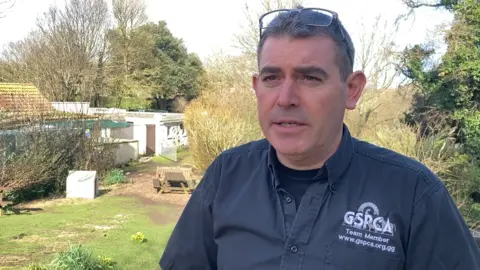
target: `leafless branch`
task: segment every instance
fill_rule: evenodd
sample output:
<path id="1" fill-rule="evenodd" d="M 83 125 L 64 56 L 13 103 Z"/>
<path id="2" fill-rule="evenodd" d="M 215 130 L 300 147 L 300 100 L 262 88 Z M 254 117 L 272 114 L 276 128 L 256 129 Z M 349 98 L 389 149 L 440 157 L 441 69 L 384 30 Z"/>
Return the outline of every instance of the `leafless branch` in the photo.
<path id="1" fill-rule="evenodd" d="M 458 2 L 457 0 L 436 0 L 432 1 L 424 0 L 402 0 L 403 3 L 409 7 L 409 8 L 414 9 L 422 7 L 429 7 L 434 8 L 447 7 L 452 5 Z"/>
<path id="2" fill-rule="evenodd" d="M 379 14 L 371 25 L 365 25 L 362 20 L 362 31 L 359 37 L 359 44 L 357 60 L 360 69 L 365 72 L 368 79 L 368 83 L 367 88 L 374 90 L 385 90 L 391 87 L 394 80 L 398 74 L 395 70 L 394 66 L 395 46 L 394 40 L 395 41 L 398 30 L 398 26 L 394 24 L 389 24 L 388 20 L 382 18 Z"/>
<path id="3" fill-rule="evenodd" d="M 434 8 L 438 9 L 440 8 L 451 9 L 454 5 L 458 3 L 458 0 L 402 0 L 402 1 L 408 8 L 408 12 L 403 14 L 401 14 L 397 17 L 396 22 L 397 23 L 398 23 L 403 20 L 404 21 L 408 20 L 411 16 L 413 16 L 415 20 L 415 10 L 423 7 L 430 8 Z"/>
<path id="4" fill-rule="evenodd" d="M 16 1 L 17 0 L 0 0 L 0 18 L 1 18 L 5 17 L 5 13 L 9 10 L 15 5 Z"/>
<path id="5" fill-rule="evenodd" d="M 254 57 L 256 54 L 257 45 L 259 37 L 258 20 L 261 15 L 262 14 L 269 11 L 282 8 L 293 8 L 299 5 L 303 5 L 305 1 L 303 0 L 262 0 L 259 9 L 255 10 L 246 4 L 244 9 L 245 21 L 242 26 L 243 30 L 242 32 L 234 36 L 234 40 L 237 48 L 241 49 L 244 53 L 250 55 Z"/>
<path id="6" fill-rule="evenodd" d="M 60 101 L 89 100 L 95 91 L 100 91 L 96 85 L 100 83 L 97 79 L 103 65 L 97 62 L 104 61 L 105 47 L 105 37 L 108 26 L 108 9 L 104 0 L 69 0 L 63 10 L 53 6 L 37 19 L 37 28 L 22 41 L 10 44 L 4 54 L 3 68 L 11 81 L 21 80 L 31 82 L 41 89 L 50 100 Z"/>
<path id="7" fill-rule="evenodd" d="M 120 45 L 123 64 L 123 70 L 124 78 L 126 79 L 129 73 L 130 67 L 131 57 L 132 32 L 138 27 L 144 24 L 148 21 L 148 17 L 146 13 L 146 4 L 144 0 L 113 0 L 113 15 L 117 31 L 116 35 L 117 35 L 116 41 Z"/>

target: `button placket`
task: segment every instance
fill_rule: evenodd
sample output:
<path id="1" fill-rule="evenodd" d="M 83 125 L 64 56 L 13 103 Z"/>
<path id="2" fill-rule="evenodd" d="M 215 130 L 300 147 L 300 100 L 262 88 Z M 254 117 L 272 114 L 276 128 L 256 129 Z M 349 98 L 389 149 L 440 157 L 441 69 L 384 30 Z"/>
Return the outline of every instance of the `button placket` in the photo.
<path id="1" fill-rule="evenodd" d="M 284 191 L 280 198 L 283 204 L 284 219 L 285 225 L 285 232 L 287 236 L 290 234 L 291 228 L 294 221 L 296 217 L 296 212 L 295 202 L 292 196 L 288 193 Z"/>

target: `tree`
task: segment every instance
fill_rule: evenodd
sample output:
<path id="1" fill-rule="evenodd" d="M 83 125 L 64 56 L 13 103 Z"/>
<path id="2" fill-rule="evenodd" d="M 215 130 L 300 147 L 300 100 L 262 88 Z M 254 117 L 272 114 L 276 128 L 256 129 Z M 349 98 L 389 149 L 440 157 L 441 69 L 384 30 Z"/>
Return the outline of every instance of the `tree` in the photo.
<path id="1" fill-rule="evenodd" d="M 166 22 L 162 21 L 156 24 L 151 23 L 142 26 L 139 32 L 144 32 L 144 35 L 153 39 L 153 59 L 159 64 L 141 66 L 138 68 L 143 68 L 144 75 L 152 77 L 148 78 L 153 85 L 151 94 L 156 101 L 156 106 L 161 107 L 162 101 L 180 96 L 190 100 L 198 96 L 200 89 L 201 78 L 203 74 L 203 67 L 201 62 L 197 55 L 188 52 L 181 39 L 174 37 L 167 27 Z"/>
<path id="2" fill-rule="evenodd" d="M 16 0 L 0 0 L 0 18 L 1 18 L 5 17 L 5 13 L 15 5 Z"/>
<path id="3" fill-rule="evenodd" d="M 247 55 L 243 54 L 236 56 L 226 54 L 220 51 L 210 57 L 205 63 L 206 75 L 208 84 L 207 85 L 205 91 L 212 92 L 246 91 L 252 90 L 251 74 L 250 72 L 251 66 L 256 66 L 256 59 L 253 59 Z"/>
<path id="4" fill-rule="evenodd" d="M 392 88 L 394 81 L 399 73 L 396 69 L 395 60 L 397 54 L 395 41 L 398 30 L 398 24 L 389 22 L 390 21 L 377 14 L 372 23 L 365 24 L 366 19 L 360 19 L 358 24 L 362 25 L 362 29 L 358 34 L 358 43 L 356 47 L 356 57 L 355 61 L 357 68 L 365 73 L 367 78 L 367 85 L 355 111 L 347 112 L 347 117 L 353 133 L 357 136 L 361 136 L 364 131 L 372 131 L 365 129 L 375 127 L 380 123 L 376 123 L 377 116 L 382 107 L 385 108 L 385 102 L 390 102 L 384 98 L 385 93 L 380 93 Z"/>
<path id="5" fill-rule="evenodd" d="M 395 64 L 396 48 L 395 41 L 398 30 L 398 24 L 389 24 L 388 19 L 383 19 L 381 15 L 377 15 L 371 25 L 365 25 L 361 19 L 362 30 L 359 34 L 359 45 L 356 50 L 357 52 L 356 62 L 358 63 L 360 70 L 364 71 L 368 79 L 368 83 L 366 88 L 373 90 L 386 90 L 390 88 L 398 74 L 398 72 L 395 68 Z"/>
<path id="6" fill-rule="evenodd" d="M 462 1 L 463 0 L 402 0 L 403 3 L 408 7 L 408 11 L 406 14 L 402 14 L 397 17 L 397 22 L 401 20 L 405 20 L 409 18 L 411 15 L 415 16 L 415 11 L 416 9 L 425 7 L 427 8 L 431 8 L 451 10 L 453 9 L 455 5 Z"/>
<path id="7" fill-rule="evenodd" d="M 256 64 L 257 46 L 259 39 L 259 19 L 261 15 L 265 13 L 276 9 L 287 8 L 294 8 L 298 6 L 304 4 L 304 0 L 262 0 L 260 3 L 260 8 L 255 10 L 246 4 L 244 12 L 245 16 L 245 21 L 242 27 L 243 30 L 238 34 L 234 35 L 234 40 L 235 46 L 241 50 L 242 54 L 244 54 L 250 58 L 249 63 L 254 63 L 254 65 L 250 65 L 248 72 L 252 72 L 256 71 Z"/>
<path id="8" fill-rule="evenodd" d="M 447 33 L 445 39 L 448 46 L 447 52 L 443 55 L 441 63 L 436 65 L 427 65 L 428 60 L 436 50 L 420 45 L 416 45 L 410 48 L 406 48 L 402 56 L 400 71 L 416 85 L 418 89 L 411 111 L 406 115 L 407 123 L 417 123 L 424 128 L 439 123 L 440 119 L 444 119 L 444 125 L 455 128 L 457 141 L 464 144 L 466 152 L 476 158 L 480 158 L 480 16 L 480 5 L 474 0 L 466 0 L 453 5 L 454 20 L 451 28 Z"/>
<path id="9" fill-rule="evenodd" d="M 109 83 L 111 90 L 117 95 L 117 100 L 114 106 L 121 106 L 122 102 L 129 100 L 129 97 L 146 97 L 141 93 L 137 93 L 137 89 L 135 89 L 135 84 L 132 80 L 132 75 L 133 71 L 131 66 L 133 61 L 137 58 L 135 47 L 135 30 L 144 24 L 148 22 L 148 17 L 146 14 L 146 4 L 144 0 L 112 0 L 113 16 L 114 24 L 115 28 L 110 31 L 108 35 L 109 45 L 109 53 L 111 60 L 108 66 L 110 75 L 115 74 L 109 78 Z M 148 106 L 144 101 L 139 104 L 133 105 L 143 107 Z"/>
<path id="10" fill-rule="evenodd" d="M 31 81 L 44 92 L 48 99 L 56 101 L 90 101 L 96 91 L 100 91 L 102 87 L 102 78 L 105 49 L 105 32 L 108 26 L 108 9 L 104 0 L 70 0 L 62 11 L 54 5 L 37 20 L 37 28 L 23 40 L 15 43 L 10 43 L 4 55 L 4 67 L 8 72 L 4 80 L 23 82 L 25 80 Z"/>
<path id="11" fill-rule="evenodd" d="M 252 10 L 246 3 L 244 12 L 245 16 L 245 23 L 242 27 L 244 31 L 239 34 L 235 35 L 235 40 L 237 44 L 237 47 L 241 49 L 243 53 L 250 55 L 256 55 L 256 49 L 259 37 L 259 19 L 262 14 L 276 9 L 287 8 L 294 8 L 299 5 L 303 5 L 303 0 L 262 0 L 260 4 L 260 9 L 256 10 Z"/>
<path id="12" fill-rule="evenodd" d="M 133 108 L 146 108 L 152 106 L 158 109 L 167 109 L 167 101 L 182 96 L 188 101 L 195 98 L 200 90 L 203 71 L 202 63 L 196 55 L 187 52 L 182 40 L 173 36 L 164 21 L 143 24 L 131 32 L 129 55 L 135 56 L 128 61 L 128 72 L 127 76 L 129 91 L 116 91 L 118 85 L 112 84 L 113 91 L 117 106 Z M 123 57 L 123 52 L 118 45 L 117 40 L 113 34 L 110 41 L 112 49 L 111 54 L 114 63 Z M 118 65 L 113 65 L 110 74 L 113 81 L 120 82 L 124 80 L 115 74 L 118 70 Z M 147 103 L 149 98 L 155 100 L 153 104 Z"/>
<path id="13" fill-rule="evenodd" d="M 401 1 L 411 9 L 417 9 L 415 8 L 425 7 L 442 8 L 453 9 L 455 5 L 459 3 L 461 1 L 457 0 L 428 0 L 403 0 Z"/>
<path id="14" fill-rule="evenodd" d="M 129 72 L 129 64 L 133 55 L 131 55 L 132 35 L 133 31 L 148 21 L 148 18 L 146 14 L 146 5 L 144 0 L 113 0 L 113 14 L 116 25 L 116 31 L 112 33 L 115 37 L 116 45 L 120 47 L 123 65 L 123 72 L 124 76 L 128 76 Z"/>

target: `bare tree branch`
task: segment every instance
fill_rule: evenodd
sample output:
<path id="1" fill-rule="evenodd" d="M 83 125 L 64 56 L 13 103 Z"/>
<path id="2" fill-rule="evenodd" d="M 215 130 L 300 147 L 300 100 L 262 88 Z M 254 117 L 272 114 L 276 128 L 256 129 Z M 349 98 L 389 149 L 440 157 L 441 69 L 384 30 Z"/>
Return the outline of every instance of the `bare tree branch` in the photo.
<path id="1" fill-rule="evenodd" d="M 130 50 L 132 39 L 132 32 L 138 27 L 142 25 L 148 21 L 148 17 L 146 14 L 146 4 L 144 0 L 112 0 L 113 6 L 113 14 L 117 29 L 120 35 L 119 41 L 122 47 L 124 74 L 125 78 L 129 73 Z"/>
<path id="2" fill-rule="evenodd" d="M 400 14 L 396 19 L 396 23 L 398 23 L 402 20 L 408 20 L 412 15 L 415 19 L 415 10 L 423 7 L 440 9 L 438 8 L 444 8 L 448 10 L 452 9 L 458 2 L 460 0 L 402 0 L 402 1 L 408 8 L 408 12 L 404 14 Z"/>
<path id="3" fill-rule="evenodd" d="M 282 8 L 293 8 L 299 5 L 303 5 L 304 0 L 261 0 L 261 5 L 259 10 L 252 10 L 246 3 L 244 12 L 245 16 L 245 22 L 242 26 L 243 32 L 234 36 L 234 40 L 236 44 L 236 47 L 242 50 L 242 52 L 251 55 L 256 55 L 256 48 L 258 41 L 259 37 L 258 20 L 261 15 L 262 14 L 269 11 Z"/>
<path id="4" fill-rule="evenodd" d="M 367 88 L 374 90 L 385 90 L 391 87 L 395 78 L 398 74 L 395 69 L 394 65 L 396 52 L 395 51 L 395 42 L 398 31 L 398 25 L 389 23 L 387 19 L 383 19 L 381 15 L 375 17 L 374 22 L 370 25 L 366 25 L 361 21 L 362 31 L 359 35 L 359 41 L 357 61 L 361 70 L 365 72 L 368 79 L 368 83 Z"/>
<path id="5" fill-rule="evenodd" d="M 66 3 L 64 11 L 54 6 L 37 19 L 37 29 L 20 42 L 11 43 L 4 54 L 6 72 L 11 80 L 27 81 L 35 83 L 39 88 L 44 90 L 45 95 L 51 100 L 62 101 L 69 101 L 78 100 L 89 101 L 96 91 L 100 91 L 98 85 L 100 81 L 96 80 L 102 72 L 99 67 L 103 68 L 103 63 L 99 65 L 99 61 L 104 61 L 105 47 L 105 37 L 108 26 L 108 8 L 104 0 L 70 0 Z"/>
<path id="6" fill-rule="evenodd" d="M 436 8 L 445 7 L 451 5 L 452 5 L 458 2 L 457 0 L 435 0 L 431 1 L 425 0 L 421 1 L 417 0 L 402 0 L 402 2 L 410 8 L 413 9 L 423 7 L 431 7 Z"/>
<path id="7" fill-rule="evenodd" d="M 379 15 L 374 18 L 372 23 L 365 24 L 365 20 L 361 19 L 360 22 L 362 31 L 358 34 L 357 57 L 356 62 L 359 67 L 367 76 L 367 83 L 365 90 L 354 114 L 356 119 L 350 124 L 354 126 L 357 137 L 368 126 L 374 126 L 378 123 L 373 122 L 381 112 L 382 108 L 388 107 L 382 98 L 385 94 L 385 92 L 391 89 L 398 74 L 395 64 L 396 48 L 395 42 L 398 31 L 398 24 L 389 22 L 389 20 Z"/>
<path id="8" fill-rule="evenodd" d="M 0 0 L 0 18 L 4 18 L 7 11 L 11 9 L 15 5 L 16 1 L 17 0 Z"/>

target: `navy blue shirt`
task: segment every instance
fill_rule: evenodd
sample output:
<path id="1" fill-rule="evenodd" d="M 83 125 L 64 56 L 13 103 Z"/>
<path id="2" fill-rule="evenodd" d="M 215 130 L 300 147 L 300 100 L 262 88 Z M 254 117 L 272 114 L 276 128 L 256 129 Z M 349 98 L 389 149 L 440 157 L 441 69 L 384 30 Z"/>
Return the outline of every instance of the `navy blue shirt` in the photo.
<path id="1" fill-rule="evenodd" d="M 280 191 L 285 193 L 286 199 L 288 200 L 292 199 L 292 205 L 293 203 L 298 211 L 299 205 L 303 196 L 308 188 L 317 181 L 322 181 L 322 183 L 327 184 L 327 178 L 325 167 L 319 169 L 303 170 L 296 170 L 288 167 L 282 164 L 277 158 L 275 153 L 273 151 L 272 156 L 275 173 L 278 177 L 278 180 Z"/>
<path id="2" fill-rule="evenodd" d="M 275 151 L 267 140 L 256 141 L 227 150 L 218 156 L 208 168 L 204 177 L 193 193 L 172 234 L 160 261 L 160 266 L 165 270 L 237 269 L 288 270 L 332 269 L 381 270 L 389 269 L 426 270 L 469 270 L 480 269 L 480 252 L 469 230 L 442 181 L 423 164 L 394 152 L 351 137 L 348 128 L 344 126 L 342 141 L 337 151 L 325 164 L 326 177 L 313 182 L 306 190 L 297 209 L 290 197 L 280 186 L 278 171 L 273 168 Z"/>

